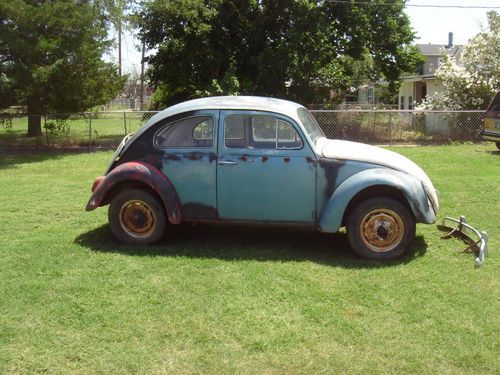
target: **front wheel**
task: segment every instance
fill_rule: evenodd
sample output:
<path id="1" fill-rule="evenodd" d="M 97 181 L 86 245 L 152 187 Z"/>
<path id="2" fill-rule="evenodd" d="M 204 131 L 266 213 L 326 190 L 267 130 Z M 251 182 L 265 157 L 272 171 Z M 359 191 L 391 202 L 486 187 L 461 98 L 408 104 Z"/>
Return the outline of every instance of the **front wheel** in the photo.
<path id="1" fill-rule="evenodd" d="M 384 197 L 379 197 L 366 200 L 358 204 L 350 213 L 347 223 L 347 231 L 349 243 L 354 251 L 364 258 L 373 259 L 395 259 L 401 257 L 407 249 L 408 245 L 414 240 L 416 227 L 414 217 L 408 208 L 396 200 Z"/>
<path id="2" fill-rule="evenodd" d="M 145 245 L 154 243 L 162 238 L 166 225 L 166 216 L 163 207 L 157 198 L 147 191 L 136 189 L 120 191 L 111 201 L 108 213 L 108 217 L 111 229 L 113 233 L 120 241 L 137 245 Z"/>

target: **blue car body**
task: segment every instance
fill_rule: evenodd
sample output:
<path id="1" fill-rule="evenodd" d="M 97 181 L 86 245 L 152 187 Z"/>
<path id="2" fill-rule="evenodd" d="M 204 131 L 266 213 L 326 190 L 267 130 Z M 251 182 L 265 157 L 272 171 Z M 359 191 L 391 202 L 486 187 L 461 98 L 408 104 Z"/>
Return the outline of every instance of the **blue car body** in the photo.
<path id="1" fill-rule="evenodd" d="M 300 224 L 314 227 L 323 232 L 336 233 L 345 223 L 345 216 L 354 201 L 370 191 L 384 191 L 405 201 L 417 222 L 435 223 L 438 204 L 436 193 L 426 174 L 415 164 L 398 154 L 368 145 L 326 139 L 310 114 L 299 104 L 276 99 L 253 97 L 216 97 L 193 100 L 169 108 L 152 117 L 137 133 L 125 139 L 115 153 L 106 173 L 94 183 L 93 194 L 87 206 L 89 211 L 110 202 L 121 186 L 145 185 L 159 195 L 167 211 L 168 221 L 175 224 L 185 221 L 235 221 Z"/>

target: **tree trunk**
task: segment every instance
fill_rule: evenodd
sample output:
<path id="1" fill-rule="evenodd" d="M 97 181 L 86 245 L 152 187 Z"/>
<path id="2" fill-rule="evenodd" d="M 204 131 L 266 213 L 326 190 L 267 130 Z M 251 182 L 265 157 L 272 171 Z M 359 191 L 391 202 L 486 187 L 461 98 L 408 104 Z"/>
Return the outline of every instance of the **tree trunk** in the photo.
<path id="1" fill-rule="evenodd" d="M 41 126 L 41 115 L 28 115 L 28 128 L 27 137 L 37 137 L 42 135 Z"/>
<path id="2" fill-rule="evenodd" d="M 28 127 L 27 137 L 37 137 L 42 135 L 41 121 L 42 113 L 41 107 L 36 97 L 29 97 L 27 100 Z"/>
<path id="3" fill-rule="evenodd" d="M 27 137 L 37 137 L 42 135 L 41 124 L 41 115 L 38 114 L 34 115 L 28 114 L 28 128 Z"/>

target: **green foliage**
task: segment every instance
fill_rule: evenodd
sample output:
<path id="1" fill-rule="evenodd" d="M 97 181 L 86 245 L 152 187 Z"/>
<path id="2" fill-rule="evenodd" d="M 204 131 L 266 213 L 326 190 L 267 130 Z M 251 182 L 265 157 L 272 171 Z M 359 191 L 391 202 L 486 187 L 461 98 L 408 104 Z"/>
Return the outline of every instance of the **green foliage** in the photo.
<path id="1" fill-rule="evenodd" d="M 376 6 L 381 0 L 374 1 L 372 5 L 300 0 L 262 1 L 193 0 L 180 2 L 173 0 L 153 0 L 146 3 L 138 18 L 138 24 L 149 48 L 157 51 L 149 60 L 149 76 L 154 88 L 163 92 L 156 97 L 164 105 L 203 95 L 241 93 L 289 98 L 305 103 L 320 103 L 329 98 L 331 89 L 341 92 L 349 88 L 358 68 L 352 66 L 352 61 L 361 60 L 370 61 L 369 76 L 384 75 L 389 82 L 395 81 L 402 71 L 412 70 L 419 59 L 418 53 L 410 44 L 414 37 L 403 9 L 404 1 L 398 0 L 387 6 Z"/>
<path id="2" fill-rule="evenodd" d="M 8 130 L 12 129 L 12 115 L 7 113 L 3 113 L 1 114 L 0 115 L 0 127 Z"/>
<path id="3" fill-rule="evenodd" d="M 398 105 L 398 93 L 399 93 L 397 85 L 392 85 L 380 84 L 375 86 L 375 98 L 378 103 L 394 105 Z"/>
<path id="4" fill-rule="evenodd" d="M 46 132 L 52 135 L 62 135 L 67 134 L 71 131 L 70 126 L 67 120 L 65 119 L 50 119 L 49 121 L 45 121 L 44 126 L 43 126 Z"/>
<path id="5" fill-rule="evenodd" d="M 67 113 L 85 110 L 113 98 L 122 88 L 124 80 L 118 76 L 114 65 L 103 61 L 102 56 L 109 46 L 104 19 L 97 6 L 88 1 L 48 1 L 0 0 L 0 78 L 0 108 L 15 104 L 28 106 L 28 113 L 35 114 L 57 112 Z"/>

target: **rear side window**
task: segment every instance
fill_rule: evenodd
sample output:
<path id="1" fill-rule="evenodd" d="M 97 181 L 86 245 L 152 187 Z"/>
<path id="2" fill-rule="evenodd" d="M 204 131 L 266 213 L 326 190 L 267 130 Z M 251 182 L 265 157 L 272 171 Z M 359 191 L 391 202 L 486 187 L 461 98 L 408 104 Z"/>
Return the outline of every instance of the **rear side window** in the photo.
<path id="1" fill-rule="evenodd" d="M 155 138 L 155 146 L 162 148 L 173 147 L 171 148 L 182 147 L 211 147 L 213 143 L 213 137 L 214 119 L 210 116 L 197 116 L 178 120 L 167 125 L 158 132 Z"/>
<path id="2" fill-rule="evenodd" d="M 226 148 L 264 149 L 298 149 L 302 147 L 302 141 L 292 124 L 282 119 L 273 116 L 265 115 L 230 115 L 225 118 L 224 125 L 224 140 Z"/>

